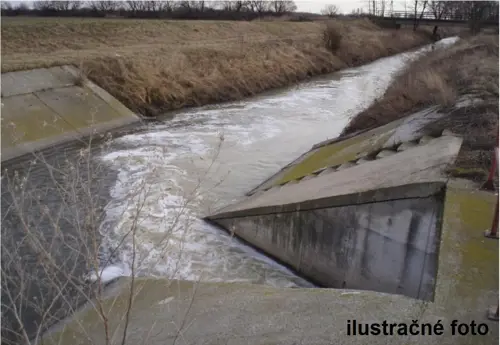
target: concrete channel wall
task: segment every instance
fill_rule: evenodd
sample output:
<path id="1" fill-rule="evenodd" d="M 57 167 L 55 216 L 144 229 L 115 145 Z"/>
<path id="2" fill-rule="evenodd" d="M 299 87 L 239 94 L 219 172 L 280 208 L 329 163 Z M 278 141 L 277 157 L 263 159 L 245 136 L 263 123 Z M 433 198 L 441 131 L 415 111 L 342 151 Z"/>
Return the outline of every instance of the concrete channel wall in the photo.
<path id="1" fill-rule="evenodd" d="M 442 116 L 431 109 L 415 115 L 343 140 L 328 141 L 316 146 L 249 193 L 241 202 L 224 207 L 205 219 L 234 234 L 250 244 L 292 268 L 303 276 L 325 287 L 367 290 L 405 295 L 424 300 L 433 300 L 437 267 L 447 176 L 444 170 L 455 160 L 463 140 L 445 129 L 438 133 L 427 133 L 424 127 Z"/>
<path id="2" fill-rule="evenodd" d="M 179 344 L 179 325 L 187 325 L 182 330 L 182 344 L 281 345 L 299 344 L 316 345 L 348 344 L 449 345 L 464 344 L 489 345 L 498 343 L 498 322 L 489 320 L 485 311 L 498 304 L 498 240 L 485 238 L 482 234 L 492 223 L 496 198 L 495 194 L 468 189 L 459 182 L 447 182 L 442 220 L 437 228 L 441 235 L 436 282 L 433 302 L 424 303 L 420 300 L 400 295 L 370 291 L 355 291 L 343 289 L 286 289 L 252 284 L 188 281 L 173 281 L 167 278 L 124 278 L 109 288 L 103 302 L 104 309 L 108 316 L 110 334 L 122 334 L 126 321 L 130 330 L 126 340 L 131 344 L 139 344 L 166 345 Z M 95 304 L 89 303 L 71 318 L 55 327 L 44 336 L 43 344 L 106 344 L 101 311 Z M 362 336 L 348 335 L 346 327 L 348 320 L 371 324 L 384 322 L 410 325 L 417 320 L 418 324 L 429 323 L 434 326 L 439 320 L 444 328 L 444 333 L 402 336 L 395 331 L 393 336 L 376 335 Z M 489 328 L 486 335 L 469 332 L 465 335 L 452 335 L 450 325 L 454 320 L 464 324 L 483 323 Z M 127 312 L 132 281 L 134 282 L 134 302 L 130 320 L 123 317 Z"/>
<path id="3" fill-rule="evenodd" d="M 439 195 L 434 197 L 407 199 L 284 213 L 223 219 L 216 221 L 227 229 L 237 229 L 238 236 L 277 258 L 313 281 L 327 287 L 367 290 L 400 294 L 425 300 L 432 300 L 436 274 L 439 242 L 438 217 L 442 209 L 442 199 Z"/>
<path id="4" fill-rule="evenodd" d="M 100 87 L 82 77 L 77 69 L 71 66 L 58 66 L 58 67 L 3 73 L 1 83 L 1 99 L 2 103 L 1 118 L 1 162 L 56 145 L 78 140 L 139 122 L 140 118 Z"/>

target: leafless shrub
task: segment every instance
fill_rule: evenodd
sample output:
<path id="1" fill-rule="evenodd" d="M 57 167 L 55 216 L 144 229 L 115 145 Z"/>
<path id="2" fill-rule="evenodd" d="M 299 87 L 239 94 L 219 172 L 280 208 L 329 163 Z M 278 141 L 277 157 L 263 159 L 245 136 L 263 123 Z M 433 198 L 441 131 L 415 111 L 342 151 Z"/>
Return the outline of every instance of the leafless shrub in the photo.
<path id="1" fill-rule="evenodd" d="M 323 32 L 323 42 L 325 46 L 326 49 L 333 53 L 336 53 L 340 48 L 342 39 L 342 35 L 340 32 L 338 27 L 332 23 L 328 23 Z"/>
<path id="2" fill-rule="evenodd" d="M 136 249 L 136 239 L 144 213 L 144 207 L 147 200 L 152 197 L 150 178 L 156 173 L 153 169 L 127 196 L 130 203 L 126 208 L 129 212 L 117 215 L 117 219 L 126 219 L 121 238 L 117 239 L 117 244 L 107 248 L 103 246 L 102 235 L 105 206 L 99 191 L 103 190 L 106 168 L 94 160 L 96 149 L 110 147 L 112 136 L 106 136 L 97 143 L 95 138 L 89 138 L 75 156 L 71 151 L 63 161 L 55 161 L 41 153 L 34 153 L 32 161 L 15 169 L 5 170 L 2 175 L 2 249 L 1 253 L 2 315 L 2 340 L 4 344 L 39 344 L 46 330 L 75 312 L 82 304 L 87 304 L 99 314 L 104 344 L 126 344 L 129 321 L 138 287 L 135 280 L 138 275 L 148 275 L 149 264 L 146 266 L 144 255 Z M 121 319 L 121 328 L 112 327 L 110 319 L 116 319 L 105 293 L 103 277 L 103 268 L 109 265 L 115 254 L 125 248 L 130 251 L 131 256 L 125 313 Z M 193 199 L 187 198 L 186 202 L 178 208 L 176 215 L 163 235 L 155 243 L 153 250 L 169 251 L 168 242 L 176 228 L 185 233 L 191 225 L 181 219 Z M 196 193 L 202 183 L 200 179 L 191 193 Z M 215 150 L 214 161 L 217 157 L 220 145 Z M 81 332 L 87 332 L 82 324 Z M 182 238 L 183 234 L 175 233 Z"/>

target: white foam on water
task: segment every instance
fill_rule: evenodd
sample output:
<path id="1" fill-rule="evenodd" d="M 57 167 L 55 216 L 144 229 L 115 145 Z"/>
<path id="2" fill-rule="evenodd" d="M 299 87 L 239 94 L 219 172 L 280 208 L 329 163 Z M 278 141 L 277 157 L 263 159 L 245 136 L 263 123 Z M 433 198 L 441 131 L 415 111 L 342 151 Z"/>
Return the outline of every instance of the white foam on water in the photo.
<path id="1" fill-rule="evenodd" d="M 91 273 L 85 278 L 92 282 L 94 282 L 100 279 L 103 283 L 106 283 L 111 281 L 117 278 L 121 277 L 125 275 L 125 271 L 123 267 L 116 265 L 110 265 L 101 269 L 98 273 L 94 272 Z"/>
<path id="2" fill-rule="evenodd" d="M 295 277 L 287 270 L 258 254 L 251 252 L 234 239 L 213 228 L 199 219 L 200 204 L 203 199 L 201 194 L 196 190 L 197 176 L 183 169 L 177 162 L 202 157 L 209 159 L 209 154 L 220 135 L 222 127 L 217 126 L 217 119 L 209 119 L 201 131 L 195 125 L 190 128 L 160 125 L 151 132 L 131 134 L 117 139 L 114 144 L 121 148 L 106 154 L 101 158 L 119 172 L 117 180 L 111 191 L 112 201 L 107 205 L 105 225 L 113 224 L 104 229 L 104 245 L 112 249 L 119 246 L 118 260 L 125 268 L 118 272 L 123 275 L 130 275 L 133 261 L 136 274 L 168 277 L 189 280 L 266 282 L 278 286 L 294 286 L 302 280 Z M 242 126 L 236 124 L 224 127 L 225 140 L 245 146 L 263 137 L 260 131 L 267 129 L 265 137 L 277 133 L 272 121 L 264 121 L 258 125 Z M 259 272 L 268 271 L 269 281 L 264 281 Z M 135 249 L 132 239 L 135 234 Z"/>
<path id="3" fill-rule="evenodd" d="M 221 105 L 188 110 L 169 121 L 153 126 L 149 132 L 128 134 L 115 140 L 110 151 L 102 156 L 102 160 L 118 171 L 117 181 L 111 190 L 111 200 L 106 208 L 106 218 L 103 224 L 104 245 L 111 249 L 118 247 L 116 264 L 104 269 L 103 274 L 106 278 L 132 274 L 132 266 L 138 275 L 165 276 L 178 279 L 259 283 L 280 287 L 311 286 L 307 282 L 295 276 L 288 270 L 231 237 L 200 220 L 206 210 L 206 204 L 213 206 L 219 201 L 226 204 L 239 198 L 259 182 L 318 142 L 338 135 L 352 117 L 383 95 L 395 73 L 399 72 L 409 60 L 430 49 L 430 45 L 416 53 L 408 53 L 379 60 L 373 64 L 343 71 L 329 79 L 312 81 L 275 95 Z M 443 44 L 452 44 L 454 40 L 449 40 Z"/>

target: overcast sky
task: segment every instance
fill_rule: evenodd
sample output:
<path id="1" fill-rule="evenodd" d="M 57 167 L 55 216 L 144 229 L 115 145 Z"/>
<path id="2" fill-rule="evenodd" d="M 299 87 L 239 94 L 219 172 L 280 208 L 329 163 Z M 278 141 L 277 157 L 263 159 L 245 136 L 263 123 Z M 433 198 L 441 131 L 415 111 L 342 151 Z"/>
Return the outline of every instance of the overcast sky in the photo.
<path id="1" fill-rule="evenodd" d="M 349 13 L 353 10 L 358 8 L 362 8 L 366 12 L 368 12 L 368 0 L 329 0 L 324 0 L 308 1 L 304 0 L 302 1 L 295 1 L 298 7 L 297 11 L 302 12 L 307 12 L 320 13 L 325 6 L 329 4 L 334 4 L 339 7 L 341 12 L 345 13 Z M 395 10 L 403 11 L 405 6 L 405 0 L 393 0 L 394 11 Z M 408 0 L 406 1 L 408 8 L 410 8 L 412 1 Z M 387 4 L 391 3 L 387 0 Z"/>

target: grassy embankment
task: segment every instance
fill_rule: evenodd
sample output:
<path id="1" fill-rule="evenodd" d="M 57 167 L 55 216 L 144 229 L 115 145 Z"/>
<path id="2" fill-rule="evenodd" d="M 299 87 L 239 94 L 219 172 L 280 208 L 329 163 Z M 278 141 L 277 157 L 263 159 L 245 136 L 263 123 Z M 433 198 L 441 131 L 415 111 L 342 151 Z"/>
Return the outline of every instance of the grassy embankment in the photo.
<path id="1" fill-rule="evenodd" d="M 116 97 L 131 109 L 142 114 L 152 116 L 168 110 L 238 99 L 270 89 L 289 85 L 312 76 L 366 63 L 381 57 L 401 52 L 430 42 L 430 36 L 422 32 L 415 33 L 409 30 L 383 30 L 367 20 L 333 22 L 333 50 L 327 49 L 323 41 L 324 22 L 294 22 L 272 21 L 232 22 L 96 19 L 11 18 L 4 18 L 2 22 L 2 72 L 66 64 L 74 64 L 81 68 L 87 76 Z"/>
<path id="2" fill-rule="evenodd" d="M 498 35 L 481 35 L 463 39 L 449 49 L 435 50 L 413 62 L 396 78 L 383 97 L 353 119 L 343 134 L 347 134 L 385 124 L 431 105 L 438 105 L 442 107 L 442 111 L 450 115 L 427 128 L 431 130 L 447 128 L 464 137 L 464 143 L 454 166 L 449 169 L 453 176 L 469 178 L 480 181 L 486 179 L 494 148 L 498 145 L 497 136 L 498 130 L 499 96 L 498 92 L 499 80 L 499 52 Z M 452 107 L 461 96 L 470 96 L 481 99 L 481 103 L 472 104 L 456 109 Z"/>

